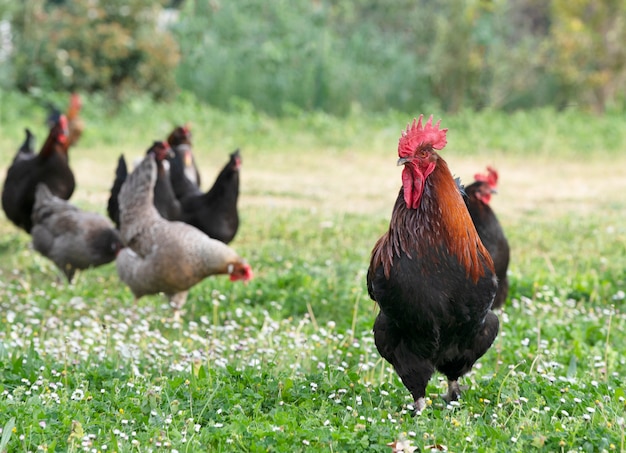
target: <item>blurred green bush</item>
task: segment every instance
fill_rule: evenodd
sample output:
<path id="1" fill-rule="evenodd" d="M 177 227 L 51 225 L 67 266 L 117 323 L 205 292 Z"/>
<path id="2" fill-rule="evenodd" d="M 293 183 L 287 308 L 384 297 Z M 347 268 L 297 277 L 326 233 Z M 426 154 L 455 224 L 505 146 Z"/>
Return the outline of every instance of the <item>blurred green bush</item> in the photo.
<path id="1" fill-rule="evenodd" d="M 13 57 L 11 62 L 14 86 L 22 91 L 41 90 L 102 92 L 119 102 L 140 91 L 147 91 L 158 99 L 171 97 L 177 90 L 174 71 L 179 59 L 178 47 L 171 33 L 156 27 L 160 6 L 152 0 L 109 0 L 105 1 L 73 0 L 52 3 L 41 0 L 28 0 L 12 9 Z"/>
<path id="2" fill-rule="evenodd" d="M 352 111 L 456 111 L 485 109 L 514 110 L 547 106 L 558 109 L 573 107 L 596 112 L 623 111 L 626 107 L 626 8 L 625 0 L 466 0 L 390 0 L 385 3 L 375 0 L 160 0 L 29 0 L 23 3 L 0 0 L 0 16 L 11 22 L 14 49 L 0 66 L 0 86 L 28 91 L 45 90 L 81 90 L 104 93 L 116 102 L 142 91 L 157 99 L 167 98 L 179 89 L 193 93 L 198 99 L 222 109 L 241 109 L 248 105 L 277 116 L 301 110 L 318 110 L 341 116 Z M 162 24 L 164 6 L 175 17 L 168 26 Z"/>

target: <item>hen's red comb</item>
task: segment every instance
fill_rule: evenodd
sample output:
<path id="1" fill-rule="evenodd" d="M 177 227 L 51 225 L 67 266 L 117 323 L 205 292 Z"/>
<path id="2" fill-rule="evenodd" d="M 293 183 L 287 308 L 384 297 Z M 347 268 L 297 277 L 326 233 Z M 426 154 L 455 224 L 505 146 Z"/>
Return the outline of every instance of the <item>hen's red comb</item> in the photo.
<path id="1" fill-rule="evenodd" d="M 487 166 L 487 174 L 483 174 L 477 173 L 474 177 L 475 181 L 486 182 L 492 189 L 496 188 L 498 179 L 498 173 L 492 166 Z"/>
<path id="2" fill-rule="evenodd" d="M 424 146 L 428 146 L 438 150 L 443 149 L 447 143 L 446 133 L 449 129 L 439 129 L 440 123 L 440 119 L 434 126 L 432 123 L 432 114 L 424 125 L 422 125 L 423 114 L 418 120 L 414 119 L 403 132 L 399 140 L 398 153 L 400 157 L 406 157 L 413 156 L 417 149 Z"/>

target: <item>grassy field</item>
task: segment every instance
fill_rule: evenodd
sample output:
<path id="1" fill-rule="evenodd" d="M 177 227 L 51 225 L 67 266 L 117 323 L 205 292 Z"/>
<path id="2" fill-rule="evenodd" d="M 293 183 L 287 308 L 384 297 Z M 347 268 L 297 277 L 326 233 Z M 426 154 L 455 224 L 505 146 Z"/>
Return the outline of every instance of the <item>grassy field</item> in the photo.
<path id="1" fill-rule="evenodd" d="M 377 309 L 366 293 L 365 276 L 372 245 L 385 230 L 400 183 L 400 169 L 395 166 L 397 138 L 411 117 L 395 113 L 373 117 L 358 113 L 344 119 L 296 112 L 286 119 L 271 119 L 246 108 L 227 114 L 208 109 L 183 96 L 176 105 L 156 106 L 141 100 L 110 116 L 94 101 L 85 105 L 86 132 L 70 159 L 79 183 L 71 201 L 84 208 L 104 212 L 118 154 L 138 156 L 176 124 L 191 120 L 197 157 L 206 188 L 236 146 L 242 149 L 241 229 L 232 245 L 252 264 L 256 276 L 248 286 L 213 277 L 192 288 L 181 324 L 173 321 L 164 297 L 152 296 L 134 302 L 130 292 L 118 279 L 113 264 L 81 273 L 73 285 L 66 284 L 53 264 L 30 249 L 28 236 L 0 217 L 0 452 L 35 451 L 143 452 L 392 451 L 387 444 L 401 439 L 421 451 L 625 451 L 626 295 L 626 177 L 626 128 L 621 117 L 596 118 L 574 112 L 555 113 L 548 111 L 503 115 L 490 112 L 443 117 L 442 126 L 450 128 L 448 146 L 442 153 L 453 171 L 466 182 L 489 163 L 500 170 L 500 191 L 492 202 L 512 245 L 510 298 L 499 315 L 502 329 L 493 347 L 462 382 L 469 387 L 458 404 L 446 405 L 438 394 L 445 393 L 445 381 L 437 374 L 429 384 L 429 408 L 416 418 L 407 409 L 412 400 L 390 367 L 378 356 L 370 331 Z M 0 110 L 0 172 L 2 176 L 27 126 L 33 128 L 41 144 L 45 135 L 43 110 L 25 99 L 3 94 Z"/>

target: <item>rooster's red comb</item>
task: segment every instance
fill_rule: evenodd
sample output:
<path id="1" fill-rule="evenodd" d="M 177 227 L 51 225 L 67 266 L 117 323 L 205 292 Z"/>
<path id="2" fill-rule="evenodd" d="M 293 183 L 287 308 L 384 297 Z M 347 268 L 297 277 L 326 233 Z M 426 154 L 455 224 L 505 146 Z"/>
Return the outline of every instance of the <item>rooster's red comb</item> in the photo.
<path id="1" fill-rule="evenodd" d="M 434 126 L 432 123 L 433 117 L 431 115 L 427 122 L 422 126 L 423 115 L 420 115 L 419 119 L 414 119 L 403 132 L 399 140 L 398 153 L 400 157 L 406 157 L 413 156 L 417 149 L 424 146 L 428 146 L 438 150 L 443 149 L 447 143 L 446 133 L 448 129 L 439 129 L 440 123 L 440 119 Z"/>
<path id="2" fill-rule="evenodd" d="M 477 173 L 474 177 L 475 181 L 486 182 L 492 189 L 496 189 L 498 178 L 498 173 L 492 166 L 487 166 L 487 174 L 483 174 Z"/>

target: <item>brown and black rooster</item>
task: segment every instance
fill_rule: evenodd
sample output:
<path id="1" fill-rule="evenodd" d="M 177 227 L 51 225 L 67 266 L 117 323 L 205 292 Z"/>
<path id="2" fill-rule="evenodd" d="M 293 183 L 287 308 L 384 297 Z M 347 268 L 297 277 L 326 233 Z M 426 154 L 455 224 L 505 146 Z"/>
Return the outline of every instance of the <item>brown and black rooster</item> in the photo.
<path id="1" fill-rule="evenodd" d="M 489 204 L 492 194 L 496 192 L 498 177 L 497 171 L 491 167 L 487 167 L 487 174 L 475 174 L 475 181 L 464 189 L 466 195 L 465 202 L 480 238 L 492 257 L 498 282 L 498 287 L 492 308 L 498 308 L 503 306 L 508 294 L 509 285 L 507 271 L 510 258 L 510 248 L 503 230 L 495 214 Z"/>
<path id="2" fill-rule="evenodd" d="M 418 121 L 413 121 L 402 134 L 398 148 L 398 165 L 404 165 L 401 188 L 392 213 L 389 229 L 377 242 L 372 252 L 367 281 L 369 295 L 378 304 L 380 311 L 374 323 L 375 344 L 381 356 L 391 363 L 404 384 L 414 398 L 416 412 L 424 410 L 427 383 L 436 369 L 448 378 L 448 400 L 456 400 L 460 395 L 459 378 L 471 370 L 474 364 L 489 348 L 497 335 L 499 322 L 491 308 L 497 285 L 492 259 L 480 240 L 455 182 L 445 161 L 438 153 L 447 144 L 446 129 L 439 129 L 439 123 L 432 125 L 432 117 L 423 125 L 421 115 Z"/>
<path id="3" fill-rule="evenodd" d="M 39 153 L 33 157 L 15 159 L 8 169 L 2 192 L 2 206 L 8 219 L 21 228 L 30 233 L 32 226 L 31 214 L 35 200 L 35 192 L 37 184 L 41 182 L 46 184 L 53 195 L 66 200 L 70 198 L 75 188 L 75 179 L 68 160 L 68 124 L 66 116 L 61 114 L 50 130 L 49 134 Z"/>

